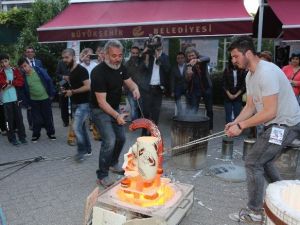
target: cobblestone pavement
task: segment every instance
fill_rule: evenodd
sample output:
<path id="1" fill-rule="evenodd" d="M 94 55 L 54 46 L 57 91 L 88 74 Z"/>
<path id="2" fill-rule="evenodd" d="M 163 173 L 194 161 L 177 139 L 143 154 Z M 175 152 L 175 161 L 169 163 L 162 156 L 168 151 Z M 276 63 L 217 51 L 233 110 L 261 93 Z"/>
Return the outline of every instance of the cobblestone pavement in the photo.
<path id="1" fill-rule="evenodd" d="M 57 141 L 50 141 L 44 131 L 38 143 L 15 147 L 9 144 L 6 137 L 0 136 L 0 163 L 42 156 L 49 160 L 39 162 L 35 162 L 6 178 L 0 181 L 0 204 L 7 219 L 8 225 L 81 225 L 83 221 L 83 214 L 86 197 L 96 186 L 96 176 L 95 172 L 97 168 L 100 145 L 98 141 L 92 141 L 93 154 L 82 163 L 77 163 L 71 158 L 62 159 L 76 154 L 76 147 L 67 146 L 66 142 L 67 128 L 63 127 L 60 117 L 59 108 L 53 107 Z M 246 190 L 245 183 L 229 183 L 207 175 L 198 171 L 189 171 L 176 169 L 169 158 L 165 163 L 166 175 L 177 181 L 193 184 L 195 188 L 195 196 L 193 208 L 183 220 L 180 225 L 228 225 L 235 224 L 228 219 L 228 214 L 236 211 L 246 205 Z M 174 102 L 164 102 L 159 126 L 164 138 L 166 147 L 170 146 L 170 139 L 171 119 L 174 112 Z M 208 166 L 225 163 L 220 160 L 221 144 L 221 138 L 209 142 L 207 161 Z M 242 165 L 241 155 L 242 149 L 242 138 L 237 138 L 234 147 L 234 158 L 232 162 L 226 162 Z M 222 109 L 215 108 L 215 132 L 222 130 L 224 126 L 224 113 Z M 126 131 L 127 140 L 124 152 L 134 143 L 140 132 L 131 133 Z M 2 170 L 8 167 L 0 167 L 0 178 L 17 168 Z M 32 133 L 27 129 L 28 141 Z M 24 119 L 25 125 L 28 120 Z"/>

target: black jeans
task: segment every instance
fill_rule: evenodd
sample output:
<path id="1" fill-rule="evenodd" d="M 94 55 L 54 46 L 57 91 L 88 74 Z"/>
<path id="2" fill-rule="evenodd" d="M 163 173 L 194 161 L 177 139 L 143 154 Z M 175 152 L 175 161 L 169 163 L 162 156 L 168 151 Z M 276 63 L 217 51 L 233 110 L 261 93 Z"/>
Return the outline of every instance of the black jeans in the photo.
<path id="1" fill-rule="evenodd" d="M 67 125 L 69 124 L 69 120 L 68 105 L 68 97 L 66 97 L 63 95 L 59 95 L 59 103 L 61 114 L 61 118 L 64 124 Z"/>
<path id="2" fill-rule="evenodd" d="M 142 103 L 143 107 L 142 108 L 144 115 L 144 117 L 151 120 L 156 124 L 158 124 L 159 120 L 159 116 L 162 103 L 162 98 L 163 94 L 161 89 L 159 85 L 154 85 L 156 86 L 151 86 L 150 90 L 148 92 L 144 91 L 140 92 L 142 93 Z"/>
<path id="3" fill-rule="evenodd" d="M 40 132 L 42 127 L 44 126 L 47 132 L 47 136 L 54 135 L 55 131 L 54 128 L 52 110 L 51 105 L 51 101 L 48 97 L 48 99 L 42 100 L 32 100 L 31 103 L 32 108 L 31 109 L 32 114 L 33 132 L 32 137 L 40 137 Z"/>
<path id="4" fill-rule="evenodd" d="M 0 105 L 0 129 L 1 131 L 5 131 L 6 129 L 5 121 L 4 106 L 2 105 Z"/>
<path id="5" fill-rule="evenodd" d="M 21 111 L 21 107 L 18 103 L 17 101 L 14 102 L 4 103 L 4 107 L 5 117 L 7 124 L 8 129 L 7 130 L 7 135 L 9 142 L 16 141 L 16 137 L 15 130 L 17 130 L 17 133 L 20 140 L 24 140 L 26 138 L 25 129 L 23 122 L 22 112 Z"/>

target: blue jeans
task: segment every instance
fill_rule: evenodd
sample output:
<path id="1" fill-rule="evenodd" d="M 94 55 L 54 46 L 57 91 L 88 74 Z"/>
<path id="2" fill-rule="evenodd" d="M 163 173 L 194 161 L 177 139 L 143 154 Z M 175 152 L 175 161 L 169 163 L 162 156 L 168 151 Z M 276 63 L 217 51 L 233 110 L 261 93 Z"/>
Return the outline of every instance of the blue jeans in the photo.
<path id="1" fill-rule="evenodd" d="M 127 98 L 129 102 L 130 106 L 131 119 L 132 121 L 139 118 L 139 110 L 137 102 L 136 98 L 135 100 L 132 94 L 133 93 L 129 91 L 127 95 Z"/>
<path id="2" fill-rule="evenodd" d="M 240 114 L 242 107 L 242 101 L 226 101 L 225 99 L 224 105 L 225 111 L 226 123 L 232 122 L 233 121 L 232 118 L 232 112 L 234 115 L 234 119 Z"/>
<path id="3" fill-rule="evenodd" d="M 92 109 L 92 115 L 93 121 L 100 132 L 102 139 L 101 147 L 99 157 L 99 169 L 96 171 L 98 179 L 102 179 L 108 176 L 109 167 L 117 164 L 120 154 L 125 143 L 125 131 L 123 126 L 117 124 L 116 120 L 102 110 L 100 109 Z"/>
<path id="4" fill-rule="evenodd" d="M 295 126 L 291 127 L 285 127 L 285 134 L 283 140 L 282 145 L 278 145 L 270 143 L 269 144 L 269 140 L 272 128 L 267 129 L 262 135 L 258 137 L 256 142 L 252 149 L 247 155 L 245 159 L 245 163 L 247 179 L 248 197 L 248 206 L 251 210 L 258 211 L 263 208 L 265 178 L 271 183 L 281 180 L 280 174 L 274 164 L 276 160 L 281 154 L 284 147 L 292 142 L 295 138 L 299 137 L 300 131 L 300 123 Z"/>
<path id="5" fill-rule="evenodd" d="M 73 128 L 76 136 L 77 142 L 77 147 L 78 153 L 79 155 L 83 155 L 86 153 L 90 153 L 91 151 L 91 145 L 86 126 L 86 121 L 90 114 L 90 110 L 89 103 L 82 103 L 84 104 L 79 104 L 75 105 L 75 111 L 74 115 Z"/>

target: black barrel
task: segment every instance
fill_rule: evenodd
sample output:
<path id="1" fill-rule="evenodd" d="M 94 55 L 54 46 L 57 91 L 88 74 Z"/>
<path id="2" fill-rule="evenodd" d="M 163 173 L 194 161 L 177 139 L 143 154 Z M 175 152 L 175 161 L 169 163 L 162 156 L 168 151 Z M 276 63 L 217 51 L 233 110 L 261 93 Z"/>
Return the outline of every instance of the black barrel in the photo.
<path id="1" fill-rule="evenodd" d="M 172 147 L 179 146 L 183 145 L 189 142 L 209 135 L 209 118 L 204 116 L 183 116 L 181 115 L 173 117 L 171 129 L 171 143 Z M 196 170 L 201 169 L 206 166 L 207 142 L 202 142 L 204 143 L 194 144 L 190 146 L 178 149 L 172 151 L 172 159 L 175 164 L 177 168 L 189 170 Z"/>

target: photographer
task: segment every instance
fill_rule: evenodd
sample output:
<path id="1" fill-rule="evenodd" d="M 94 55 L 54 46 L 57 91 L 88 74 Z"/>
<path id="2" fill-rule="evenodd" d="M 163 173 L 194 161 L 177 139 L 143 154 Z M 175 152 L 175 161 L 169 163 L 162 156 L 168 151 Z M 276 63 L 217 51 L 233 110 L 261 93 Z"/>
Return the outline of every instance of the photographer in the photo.
<path id="1" fill-rule="evenodd" d="M 209 76 L 208 69 L 208 64 L 210 61 L 209 57 L 199 55 L 198 51 L 194 47 L 188 47 L 185 52 L 188 63 L 186 73 L 186 78 L 188 83 L 187 94 L 187 100 L 188 110 L 195 115 L 198 111 L 201 98 L 203 98 L 208 117 L 210 118 L 209 128 L 211 134 L 213 127 L 213 112 L 212 105 L 213 107 L 212 98 L 212 83 Z"/>
<path id="2" fill-rule="evenodd" d="M 156 124 L 158 124 L 160 111 L 162 102 L 162 97 L 165 90 L 166 80 L 168 78 L 168 74 L 170 70 L 169 57 L 163 52 L 162 45 L 162 37 L 156 34 L 153 38 L 151 35 L 145 44 L 145 48 L 143 52 L 144 60 L 146 68 L 146 72 L 143 77 L 144 78 L 140 87 L 141 94 L 142 98 L 143 111 L 145 118 L 150 119 Z M 146 131 L 143 131 L 143 135 L 146 135 Z"/>

